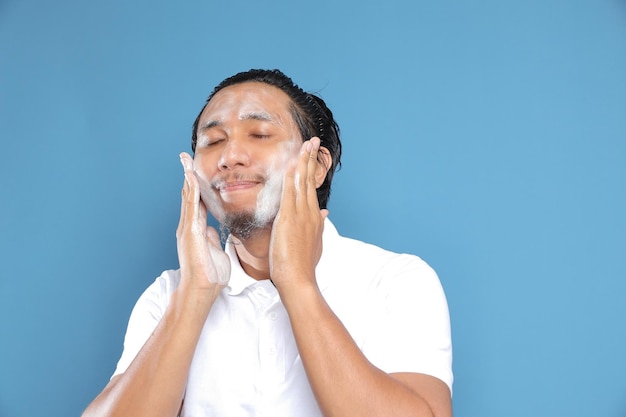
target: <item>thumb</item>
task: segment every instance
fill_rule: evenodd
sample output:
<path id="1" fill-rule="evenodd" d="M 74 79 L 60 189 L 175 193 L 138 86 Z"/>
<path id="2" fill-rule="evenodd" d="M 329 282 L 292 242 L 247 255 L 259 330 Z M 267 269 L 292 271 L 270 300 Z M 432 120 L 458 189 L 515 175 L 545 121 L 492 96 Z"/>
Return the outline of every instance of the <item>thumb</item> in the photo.
<path id="1" fill-rule="evenodd" d="M 206 237 L 208 242 L 214 246 L 218 246 L 221 247 L 221 242 L 220 237 L 216 229 L 210 226 L 207 226 L 206 231 Z"/>

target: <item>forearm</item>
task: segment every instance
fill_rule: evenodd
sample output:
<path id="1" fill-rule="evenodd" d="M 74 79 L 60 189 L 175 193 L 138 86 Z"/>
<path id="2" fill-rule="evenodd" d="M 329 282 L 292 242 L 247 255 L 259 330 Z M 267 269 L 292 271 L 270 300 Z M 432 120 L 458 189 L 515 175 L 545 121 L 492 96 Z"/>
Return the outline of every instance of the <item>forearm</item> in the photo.
<path id="1" fill-rule="evenodd" d="M 280 293 L 290 318 L 294 334 L 307 375 L 321 409 L 326 417 L 351 416 L 391 416 L 395 417 L 410 416 L 433 416 L 434 414 L 426 401 L 419 394 L 374 366 L 366 359 L 345 328 L 326 303 L 315 285 L 293 288 Z"/>
<path id="2" fill-rule="evenodd" d="M 152 335 L 146 342 L 127 370 L 123 374 L 116 376 L 84 412 L 83 417 L 126 416 L 175 417 L 179 410 L 184 394 L 190 366 L 201 331 L 212 304 L 211 295 L 198 291 L 187 294 L 179 288 L 172 296 L 167 310 Z"/>

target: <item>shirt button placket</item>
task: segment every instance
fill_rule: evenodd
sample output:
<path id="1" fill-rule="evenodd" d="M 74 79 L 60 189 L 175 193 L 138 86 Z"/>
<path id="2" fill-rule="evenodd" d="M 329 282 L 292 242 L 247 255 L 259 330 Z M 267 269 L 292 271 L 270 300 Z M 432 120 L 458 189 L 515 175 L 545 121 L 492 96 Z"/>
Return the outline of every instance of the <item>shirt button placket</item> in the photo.
<path id="1" fill-rule="evenodd" d="M 278 354 L 279 351 L 276 345 L 276 329 L 278 314 L 273 309 L 279 301 L 278 295 L 271 293 L 273 288 L 267 289 L 263 287 L 264 283 L 258 283 L 256 288 L 253 291 L 256 301 L 258 314 L 259 350 L 259 361 L 263 390 L 272 390 L 272 386 L 280 383 L 283 377 L 282 363 Z"/>

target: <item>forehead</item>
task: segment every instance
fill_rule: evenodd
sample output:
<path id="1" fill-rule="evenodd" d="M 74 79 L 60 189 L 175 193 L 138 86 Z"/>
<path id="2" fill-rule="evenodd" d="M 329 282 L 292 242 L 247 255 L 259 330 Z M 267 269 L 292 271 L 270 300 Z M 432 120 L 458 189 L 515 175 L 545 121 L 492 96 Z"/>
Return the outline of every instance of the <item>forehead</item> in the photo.
<path id="1" fill-rule="evenodd" d="M 202 113 L 201 119 L 221 122 L 225 122 L 229 120 L 243 120 L 252 114 L 264 114 L 280 123 L 287 123 L 292 121 L 290 109 L 291 101 L 290 97 L 280 89 L 271 85 L 259 82 L 245 82 L 223 88 L 212 97 Z"/>

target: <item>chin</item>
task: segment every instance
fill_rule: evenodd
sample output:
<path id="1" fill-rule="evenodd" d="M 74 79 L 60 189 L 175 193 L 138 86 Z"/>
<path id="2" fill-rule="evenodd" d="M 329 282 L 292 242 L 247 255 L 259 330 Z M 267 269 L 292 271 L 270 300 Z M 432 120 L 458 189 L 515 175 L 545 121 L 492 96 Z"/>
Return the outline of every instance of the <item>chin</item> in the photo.
<path id="1" fill-rule="evenodd" d="M 249 211 L 229 212 L 225 214 L 224 219 L 221 223 L 229 232 L 240 240 L 245 240 L 272 226 L 273 218 L 268 221 L 266 219 L 260 218 L 255 210 L 251 210 Z"/>

